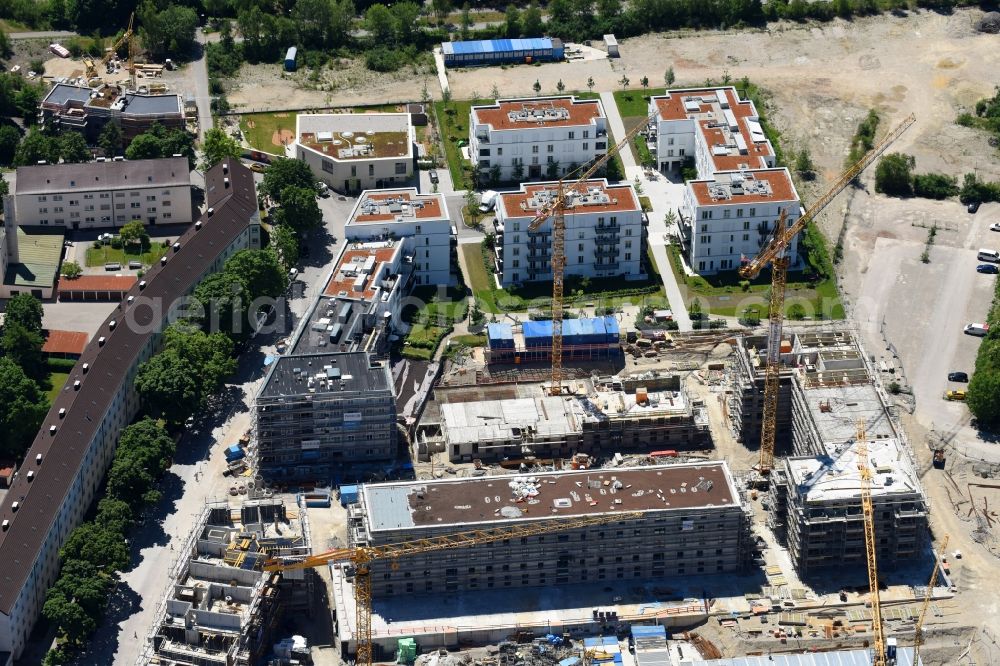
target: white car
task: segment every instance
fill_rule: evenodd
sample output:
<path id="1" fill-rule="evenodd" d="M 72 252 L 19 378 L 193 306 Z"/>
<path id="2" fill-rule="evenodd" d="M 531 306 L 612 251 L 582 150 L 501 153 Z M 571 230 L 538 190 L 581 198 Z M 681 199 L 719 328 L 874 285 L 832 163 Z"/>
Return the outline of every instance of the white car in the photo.
<path id="1" fill-rule="evenodd" d="M 1000 223 L 994 223 L 990 224 L 989 229 L 992 231 L 1000 232 Z"/>

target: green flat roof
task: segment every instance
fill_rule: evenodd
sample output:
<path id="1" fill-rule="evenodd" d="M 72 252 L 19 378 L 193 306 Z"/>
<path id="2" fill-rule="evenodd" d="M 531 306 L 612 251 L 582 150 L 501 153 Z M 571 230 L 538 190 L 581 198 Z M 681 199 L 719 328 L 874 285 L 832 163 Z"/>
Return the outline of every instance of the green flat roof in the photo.
<path id="1" fill-rule="evenodd" d="M 23 287 L 53 287 L 55 284 L 63 250 L 64 230 L 33 226 L 17 227 L 17 246 L 19 263 L 9 263 L 3 283 Z"/>

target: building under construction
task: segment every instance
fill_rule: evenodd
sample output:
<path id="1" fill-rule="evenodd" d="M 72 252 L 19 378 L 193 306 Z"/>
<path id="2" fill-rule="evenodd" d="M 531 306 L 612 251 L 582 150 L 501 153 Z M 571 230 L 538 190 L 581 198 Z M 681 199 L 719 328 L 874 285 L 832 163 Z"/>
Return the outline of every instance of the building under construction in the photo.
<path id="1" fill-rule="evenodd" d="M 621 512 L 642 514 L 608 524 L 583 527 L 455 549 L 447 549 L 409 556 L 397 563 L 377 561 L 372 564 L 371 583 L 374 597 L 543 586 L 659 578 L 666 576 L 734 573 L 745 569 L 750 553 L 750 516 L 725 461 L 630 468 L 549 472 L 527 475 L 452 479 L 363 485 L 358 504 L 350 505 L 348 538 L 351 546 L 388 544 L 472 529 L 488 529 L 541 521 L 549 521 Z"/>
<path id="2" fill-rule="evenodd" d="M 252 666 L 270 651 L 272 632 L 282 611 L 308 612 L 313 574 L 310 570 L 270 573 L 262 571 L 264 563 L 271 556 L 297 557 L 311 554 L 310 536 L 306 511 L 272 497 L 262 497 L 234 506 L 225 501 L 207 504 L 183 547 L 170 575 L 170 585 L 157 610 L 156 618 L 139 663 L 184 666 Z"/>
<path id="3" fill-rule="evenodd" d="M 107 122 L 116 122 L 122 128 L 122 135 L 126 145 L 135 137 L 149 130 L 155 125 L 161 125 L 167 129 L 184 129 L 186 120 L 184 103 L 180 95 L 170 93 L 156 94 L 140 94 L 127 91 L 119 85 L 106 84 L 93 88 L 88 86 L 59 83 L 52 87 L 40 104 L 39 119 L 42 124 L 50 123 L 57 128 L 80 131 L 91 144 L 96 141 Z"/>
<path id="4" fill-rule="evenodd" d="M 567 459 L 579 453 L 604 457 L 619 451 L 710 448 L 711 442 L 706 410 L 702 404 L 695 404 L 681 385 L 678 375 L 667 375 L 638 380 L 609 379 L 605 381 L 582 379 L 566 382 L 572 392 L 557 397 L 544 394 L 537 384 L 507 385 L 473 394 L 468 389 L 436 390 L 434 409 L 429 409 L 417 430 L 418 451 L 422 454 L 445 450 L 451 461 L 520 459 L 528 456 Z M 468 401 L 471 395 L 480 399 Z"/>
<path id="5" fill-rule="evenodd" d="M 736 353 L 729 372 L 731 390 L 726 405 L 735 437 L 750 449 L 760 447 L 760 442 L 763 413 L 767 335 L 736 337 Z M 791 347 L 789 343 L 787 353 L 782 355 L 783 366 L 780 376 L 776 440 L 776 449 L 788 451 L 791 444 L 791 401 L 790 396 L 793 368 L 784 362 L 791 359 Z"/>
<path id="6" fill-rule="evenodd" d="M 927 503 L 905 435 L 894 419 L 891 402 L 869 360 L 852 331 L 835 330 L 788 332 L 789 340 L 783 342 L 783 377 L 788 387 L 779 398 L 791 421 L 790 427 L 779 420 L 779 429 L 791 435 L 792 455 L 778 461 L 771 476 L 768 498 L 769 525 L 786 545 L 798 573 L 804 576 L 827 567 L 862 566 L 866 559 L 864 528 L 861 509 L 861 482 L 856 449 L 859 422 L 864 424 L 868 446 L 868 465 L 872 472 L 872 492 L 879 565 L 888 566 L 920 557 L 928 536 Z M 753 366 L 753 360 L 766 354 L 766 340 L 762 349 L 746 344 L 737 346 L 736 373 Z"/>

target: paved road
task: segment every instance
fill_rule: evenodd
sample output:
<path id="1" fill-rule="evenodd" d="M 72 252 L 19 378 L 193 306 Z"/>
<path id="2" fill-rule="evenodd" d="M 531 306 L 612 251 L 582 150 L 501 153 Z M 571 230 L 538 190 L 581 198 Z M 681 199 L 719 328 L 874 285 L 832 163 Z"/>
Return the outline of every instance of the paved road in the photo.
<path id="1" fill-rule="evenodd" d="M 683 185 L 672 183 L 661 175 L 655 180 L 649 180 L 644 171 L 637 163 L 630 148 L 626 146 L 620 153 L 625 170 L 626 180 L 637 181 L 641 184 L 643 195 L 648 196 L 653 208 L 648 214 L 647 240 L 657 264 L 669 304 L 680 331 L 691 331 L 693 327 L 685 305 L 684 294 L 670 267 L 666 245 L 665 234 L 675 231 L 666 227 L 665 218 L 668 210 L 675 210 L 683 191 Z M 601 92 L 600 95 L 610 129 L 619 142 L 626 133 L 623 121 L 611 92 Z"/>
<path id="2" fill-rule="evenodd" d="M 77 34 L 71 31 L 30 31 L 28 32 L 16 32 L 8 33 L 9 38 L 13 40 L 36 39 L 55 39 L 73 37 Z"/>
<path id="3" fill-rule="evenodd" d="M 204 47 L 206 40 L 205 35 L 200 27 L 196 34 L 196 38 L 201 47 L 201 55 L 198 59 L 191 62 L 189 66 L 193 69 L 195 88 L 195 99 L 198 111 L 199 121 L 199 140 L 203 139 L 205 131 L 214 127 L 211 111 L 211 97 L 209 91 L 207 64 Z"/>

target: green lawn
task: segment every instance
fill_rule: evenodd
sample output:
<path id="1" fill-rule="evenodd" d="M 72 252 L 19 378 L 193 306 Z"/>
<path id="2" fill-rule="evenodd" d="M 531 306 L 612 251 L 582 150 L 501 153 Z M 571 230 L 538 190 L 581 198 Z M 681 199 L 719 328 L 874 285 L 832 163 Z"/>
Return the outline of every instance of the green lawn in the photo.
<path id="1" fill-rule="evenodd" d="M 126 252 L 122 249 L 115 249 L 108 245 L 97 248 L 91 247 L 86 250 L 86 265 L 90 267 L 102 266 L 107 263 L 119 263 L 126 267 L 129 260 L 139 260 L 146 266 L 150 266 L 166 254 L 169 248 L 163 246 L 159 243 L 154 243 L 148 250 L 140 254 L 132 252 Z"/>
<path id="2" fill-rule="evenodd" d="M 497 289 L 491 273 L 487 268 L 481 244 L 462 244 L 461 247 L 469 273 L 466 279 L 480 308 L 485 312 L 496 313 L 511 311 L 525 311 L 532 308 L 546 309 L 551 307 L 552 282 L 533 283 L 517 289 Z M 586 281 L 571 277 L 565 280 L 564 305 L 580 307 L 591 304 L 611 307 L 625 303 L 642 304 L 654 299 L 665 299 L 665 293 L 655 266 L 647 263 L 646 270 L 649 277 L 646 281 L 626 282 L 621 278 L 595 278 Z"/>
<path id="3" fill-rule="evenodd" d="M 402 355 L 408 358 L 427 360 L 432 358 L 442 339 L 452 330 L 454 323 L 464 320 L 467 312 L 468 306 L 464 290 L 459 288 L 450 288 L 442 295 L 435 287 L 416 288 L 411 295 L 423 303 L 420 307 L 413 305 L 405 307 L 402 319 L 413 326 L 403 341 Z"/>
<path id="4" fill-rule="evenodd" d="M 51 386 L 52 387 L 46 392 L 50 403 L 54 402 L 70 376 L 70 372 L 54 371 L 49 374 L 48 380 Z"/>
<path id="5" fill-rule="evenodd" d="M 471 165 L 462 158 L 461 147 L 468 144 L 469 138 L 469 118 L 472 105 L 489 104 L 495 100 L 483 99 L 476 100 L 453 100 L 449 102 L 440 101 L 434 102 L 434 108 L 440 133 L 445 146 L 445 153 L 448 164 L 456 189 L 463 189 L 466 182 L 470 180 Z"/>
<path id="6" fill-rule="evenodd" d="M 675 244 L 668 248 L 671 266 L 678 283 L 688 286 L 686 304 L 689 309 L 696 298 L 709 316 L 741 316 L 748 308 L 757 312 L 761 319 L 766 319 L 771 277 L 769 270 L 764 271 L 746 287 L 741 286 L 741 278 L 734 270 L 709 276 L 686 276 L 681 265 L 680 250 Z M 786 288 L 785 311 L 787 317 L 792 320 L 799 311 L 809 318 L 843 319 L 845 315 L 833 280 L 829 278 L 814 283 L 809 281 L 802 271 L 789 272 Z"/>
<path id="7" fill-rule="evenodd" d="M 663 95 L 666 89 L 661 87 L 660 88 L 618 90 L 613 93 L 620 114 L 624 119 L 630 117 L 639 117 L 644 118 L 648 116 L 648 106 L 649 100 L 652 96 Z M 630 129 L 626 123 L 626 130 Z"/>
<path id="8" fill-rule="evenodd" d="M 296 120 L 295 113 L 260 113 L 256 114 L 243 114 L 240 119 L 240 128 L 252 148 L 266 152 L 283 155 L 283 146 L 275 143 L 276 137 L 280 142 L 281 132 L 286 132 L 285 137 L 291 138 L 295 133 Z"/>

